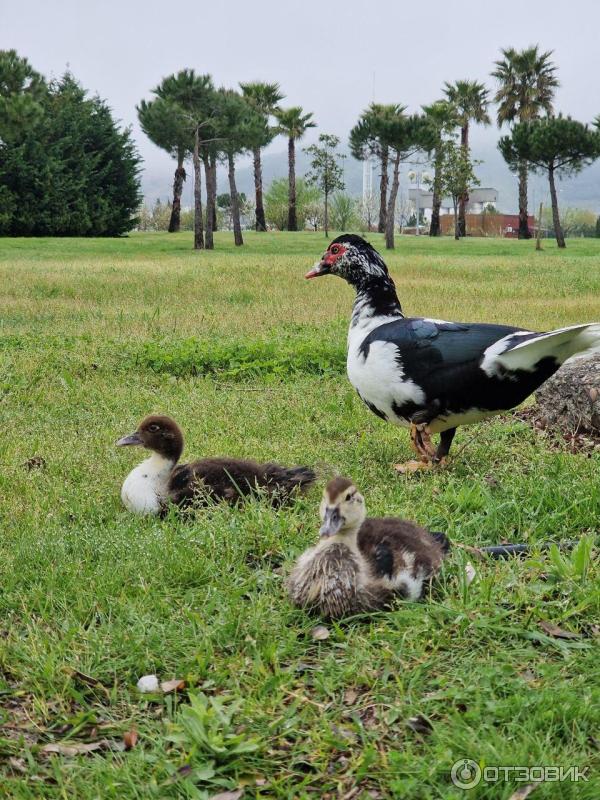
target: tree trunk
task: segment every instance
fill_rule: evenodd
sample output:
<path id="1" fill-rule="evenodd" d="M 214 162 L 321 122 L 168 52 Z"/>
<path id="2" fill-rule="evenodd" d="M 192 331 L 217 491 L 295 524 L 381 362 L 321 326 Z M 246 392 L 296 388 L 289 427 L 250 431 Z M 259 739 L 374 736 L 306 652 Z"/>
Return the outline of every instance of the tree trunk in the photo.
<path id="1" fill-rule="evenodd" d="M 554 169 L 552 165 L 548 171 L 552 209 L 553 223 L 557 244 L 559 248 L 565 248 L 566 246 L 565 240 L 560 220 L 555 182 Z"/>
<path id="2" fill-rule="evenodd" d="M 243 240 L 241 228 L 239 199 L 235 179 L 235 165 L 233 153 L 228 152 L 228 174 L 230 190 L 232 219 L 235 245 L 239 246 L 243 245 Z"/>
<path id="3" fill-rule="evenodd" d="M 536 241 L 536 251 L 540 251 L 543 249 L 541 243 L 542 222 L 543 204 L 544 203 L 540 203 L 539 210 L 538 220 L 537 224 Z"/>
<path id="4" fill-rule="evenodd" d="M 213 222 L 212 226 L 213 232 L 217 232 L 218 228 L 217 205 L 216 201 L 217 193 L 217 171 L 216 156 L 214 153 L 209 155 L 209 161 L 211 169 L 211 190 L 212 212 Z"/>
<path id="5" fill-rule="evenodd" d="M 453 198 L 454 214 L 454 237 L 457 242 L 460 238 L 460 220 L 458 212 L 458 203 L 457 198 Z"/>
<path id="6" fill-rule="evenodd" d="M 183 164 L 183 157 L 180 155 L 178 159 L 178 164 L 174 174 L 173 191 L 173 200 L 168 232 L 179 232 L 180 228 L 181 196 L 183 188 L 183 184 L 186 178 L 186 173 Z"/>
<path id="7" fill-rule="evenodd" d="M 439 174 L 441 166 L 440 161 L 440 156 L 436 154 L 434 168 L 434 176 L 432 198 L 432 213 L 429 234 L 430 236 L 435 237 L 440 236 L 440 211 L 442 198 L 439 190 L 440 180 Z"/>
<path id="8" fill-rule="evenodd" d="M 574 359 L 565 364 L 537 390 L 535 395 L 538 407 L 536 411 L 546 427 L 558 430 L 565 434 L 587 433 L 600 434 L 600 355 L 596 354 L 587 357 Z"/>
<path id="9" fill-rule="evenodd" d="M 328 191 L 326 190 L 324 194 L 324 223 L 325 237 L 328 238 L 329 232 L 329 225 L 328 202 Z"/>
<path id="10" fill-rule="evenodd" d="M 432 199 L 432 212 L 429 235 L 433 237 L 436 237 L 440 236 L 441 230 L 440 217 L 441 197 L 434 192 Z"/>
<path id="11" fill-rule="evenodd" d="M 288 144 L 289 176 L 288 218 L 288 231 L 297 231 L 296 196 L 295 163 L 295 141 L 293 137 L 289 137 Z"/>
<path id="12" fill-rule="evenodd" d="M 201 180 L 199 136 L 199 131 L 197 127 L 195 134 L 195 138 L 193 154 L 194 182 L 194 249 L 204 249 L 204 240 L 202 211 Z"/>
<path id="13" fill-rule="evenodd" d="M 393 175 L 392 183 L 389 195 L 386 217 L 385 240 L 387 249 L 394 249 L 395 212 L 396 202 L 399 186 L 399 175 L 400 153 L 396 153 L 394 160 Z"/>
<path id="14" fill-rule="evenodd" d="M 461 237 L 466 236 L 466 205 L 469 199 L 468 192 L 465 191 L 459 199 L 459 233 Z M 468 152 L 469 144 L 469 125 L 468 122 L 461 128 L 461 146 L 463 150 Z"/>
<path id="15" fill-rule="evenodd" d="M 260 148 L 256 147 L 253 152 L 254 160 L 255 204 L 256 202 L 255 215 L 255 225 L 256 231 L 263 232 L 267 231 L 266 224 L 263 196 L 262 168 L 261 161 L 261 155 Z"/>
<path id="16" fill-rule="evenodd" d="M 526 161 L 521 161 L 519 165 L 519 224 L 518 239 L 531 239 L 531 233 L 529 229 L 528 220 L 528 165 Z"/>
<path id="17" fill-rule="evenodd" d="M 388 173 L 389 151 L 387 146 L 383 146 L 381 150 L 381 165 L 380 188 L 380 204 L 379 211 L 378 232 L 383 234 L 386 230 L 387 206 L 388 199 L 387 197 L 388 185 Z"/>
<path id="18" fill-rule="evenodd" d="M 211 167 L 208 153 L 204 153 L 202 158 L 204 167 L 206 182 L 206 225 L 205 248 L 210 250 L 214 249 L 213 224 L 213 216 L 214 198 L 212 192 L 212 182 Z"/>

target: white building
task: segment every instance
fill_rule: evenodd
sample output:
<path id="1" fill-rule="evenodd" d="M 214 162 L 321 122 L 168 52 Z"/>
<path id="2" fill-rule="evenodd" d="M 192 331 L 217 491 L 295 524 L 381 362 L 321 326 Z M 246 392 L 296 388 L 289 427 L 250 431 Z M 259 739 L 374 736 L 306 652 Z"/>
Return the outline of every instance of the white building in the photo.
<path id="1" fill-rule="evenodd" d="M 486 209 L 490 207 L 497 209 L 498 192 L 495 188 L 479 187 L 471 190 L 469 194 L 469 200 L 466 207 L 466 213 L 471 214 L 481 214 Z M 427 221 L 431 220 L 432 210 L 433 193 L 424 189 L 408 188 L 409 205 L 412 213 L 416 213 L 418 199 L 418 206 L 423 212 L 424 216 Z M 444 197 L 440 207 L 440 214 L 442 215 L 454 213 L 452 198 Z"/>

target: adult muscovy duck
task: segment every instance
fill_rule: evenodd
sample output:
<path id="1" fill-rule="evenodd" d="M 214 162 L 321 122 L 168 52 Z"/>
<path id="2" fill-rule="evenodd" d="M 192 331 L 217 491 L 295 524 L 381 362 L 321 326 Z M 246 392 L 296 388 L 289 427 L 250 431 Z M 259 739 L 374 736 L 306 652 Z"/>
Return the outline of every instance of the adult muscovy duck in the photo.
<path id="1" fill-rule="evenodd" d="M 450 322 L 436 319 L 404 317 L 394 283 L 380 254 L 360 236 L 345 233 L 332 241 L 322 258 L 305 276 L 310 279 L 330 274 L 342 277 L 357 290 L 348 336 L 347 370 L 350 381 L 367 407 L 382 419 L 410 428 L 411 442 L 420 459 L 396 466 L 399 472 L 411 471 L 443 462 L 448 454 L 457 426 L 474 423 L 519 405 L 571 356 L 600 348 L 600 323 L 578 325 L 541 333 L 504 325 Z M 430 438 L 435 432 L 442 435 L 436 449 Z"/>

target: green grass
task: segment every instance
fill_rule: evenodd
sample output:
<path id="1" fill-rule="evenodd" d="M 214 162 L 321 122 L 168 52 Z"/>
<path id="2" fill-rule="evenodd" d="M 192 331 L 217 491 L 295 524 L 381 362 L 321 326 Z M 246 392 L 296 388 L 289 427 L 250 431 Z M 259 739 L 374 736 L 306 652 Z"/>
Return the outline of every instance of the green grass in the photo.
<path id="1" fill-rule="evenodd" d="M 295 558 L 317 535 L 320 487 L 282 512 L 256 502 L 239 511 L 217 506 L 190 518 L 138 519 L 126 513 L 119 501 L 120 482 L 141 454 L 113 447 L 147 412 L 168 412 L 182 423 L 189 456 L 227 454 L 318 465 L 323 478 L 336 471 L 352 476 L 364 491 L 370 513 L 405 515 L 468 544 L 576 538 L 596 531 L 600 510 L 600 453 L 587 457 L 552 448 L 514 416 L 459 431 L 452 468 L 415 479 L 399 478 L 389 466 L 410 456 L 406 433 L 381 422 L 360 404 L 344 376 L 343 351 L 352 294 L 338 279 L 304 282 L 303 274 L 325 247 L 322 235 L 248 234 L 246 247 L 235 252 L 228 235 L 219 235 L 215 252 L 193 253 L 190 236 L 151 234 L 119 240 L 0 239 L 0 795 L 13 798 L 201 798 L 244 785 L 246 798 L 457 798 L 465 795 L 450 783 L 450 765 L 465 756 L 489 765 L 559 764 L 591 767 L 589 784 L 545 784 L 535 791 L 538 798 L 596 798 L 600 795 L 598 726 L 600 721 L 600 572 L 597 555 L 565 562 L 548 552 L 527 561 L 476 564 L 477 578 L 469 587 L 464 583 L 464 552 L 455 550 L 430 601 L 334 625 L 328 641 L 312 642 L 313 619 L 289 606 L 282 583 Z M 600 241 L 572 240 L 563 254 L 549 241 L 540 255 L 529 242 L 428 240 L 402 237 L 388 261 L 406 311 L 459 320 L 501 321 L 543 329 L 600 318 Z M 47 743 L 117 742 L 135 726 L 140 740 L 130 752 L 104 750 L 74 757 L 41 753 Z M 146 673 L 187 680 L 193 696 L 140 697 L 134 684 Z M 516 784 L 498 782 L 468 792 L 472 798 L 509 798 Z M 540 620 L 583 634 L 580 639 L 555 639 L 542 631 Z M 417 734 L 405 722 L 420 713 L 431 722 L 430 734 Z M 28 470 L 23 464 L 38 455 L 46 465 Z"/>

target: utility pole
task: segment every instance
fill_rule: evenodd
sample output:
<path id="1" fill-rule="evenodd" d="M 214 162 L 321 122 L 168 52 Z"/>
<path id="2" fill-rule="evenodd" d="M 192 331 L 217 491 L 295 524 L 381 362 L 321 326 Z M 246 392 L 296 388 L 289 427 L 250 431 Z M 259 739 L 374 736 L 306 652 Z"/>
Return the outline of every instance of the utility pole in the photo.
<path id="1" fill-rule="evenodd" d="M 538 224 L 537 228 L 536 241 L 536 251 L 540 251 L 543 249 L 541 243 L 541 232 L 542 218 L 543 204 L 541 201 L 539 208 Z"/>
<path id="2" fill-rule="evenodd" d="M 415 201 L 416 215 L 416 227 L 415 232 L 418 237 L 420 234 L 420 199 L 421 181 L 423 177 L 427 182 L 431 179 L 427 173 L 421 171 L 420 167 L 424 165 L 427 162 L 419 161 L 415 161 L 411 162 L 407 162 L 411 165 L 418 168 L 415 170 L 411 170 L 408 174 L 408 179 L 412 182 L 416 184 L 416 197 Z"/>

